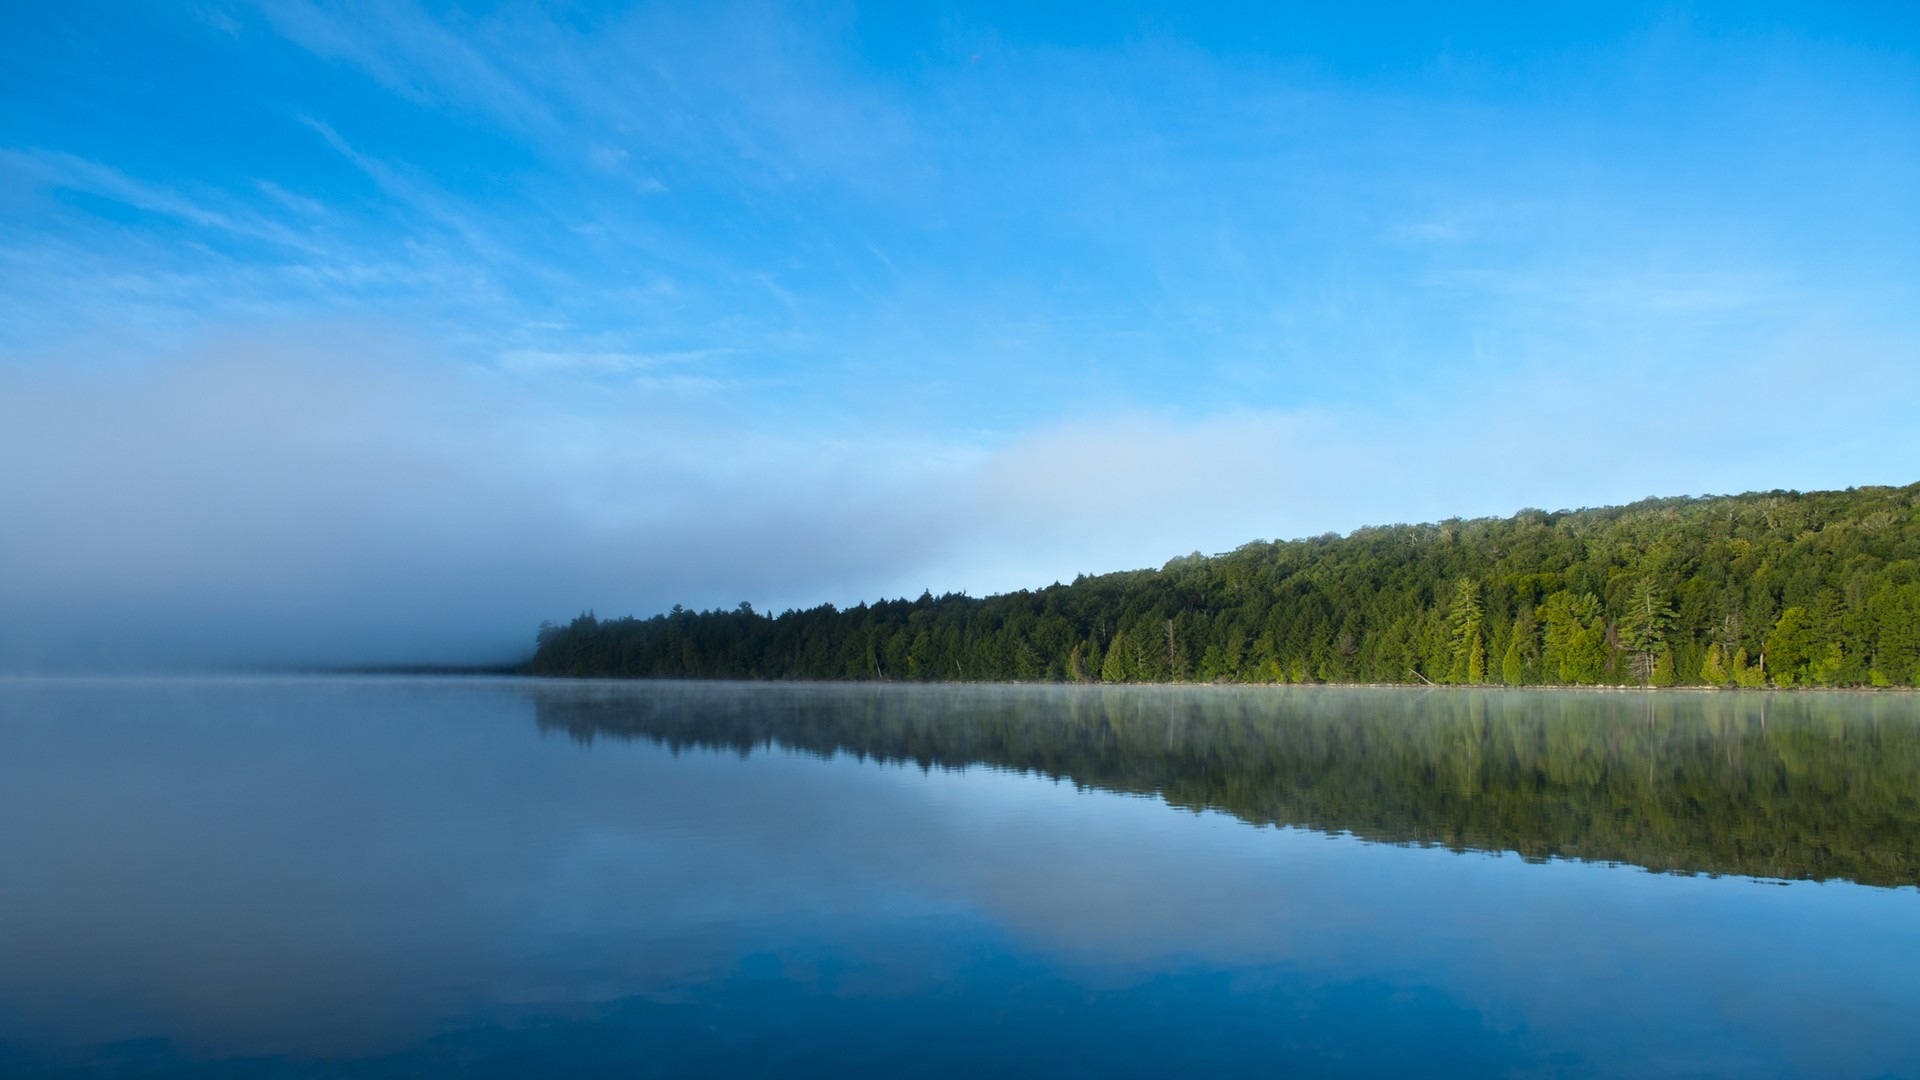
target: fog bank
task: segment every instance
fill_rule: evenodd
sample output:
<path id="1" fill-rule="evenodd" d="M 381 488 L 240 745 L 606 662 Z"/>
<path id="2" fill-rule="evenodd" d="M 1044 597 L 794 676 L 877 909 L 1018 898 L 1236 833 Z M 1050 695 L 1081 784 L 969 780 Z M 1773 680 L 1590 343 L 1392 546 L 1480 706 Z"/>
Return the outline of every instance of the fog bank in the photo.
<path id="1" fill-rule="evenodd" d="M 749 602 L 764 610 L 940 591 L 993 592 L 1160 563 L 1175 555 L 1373 524 L 1758 487 L 1840 485 L 1848 440 L 1874 428 L 1871 408 L 1809 405 L 1797 420 L 1803 438 L 1729 457 L 1722 448 L 1753 401 L 1729 397 L 1726 423 L 1703 417 L 1685 392 L 1649 405 L 1575 378 L 1553 392 L 1534 385 L 1407 410 L 1386 399 L 1375 410 L 1251 410 L 1191 418 L 1140 411 L 1074 420 L 1032 430 L 935 439 L 874 424 L 867 431 L 773 427 L 719 396 L 622 381 L 559 388 L 500 371 L 400 356 L 405 347 L 363 328 L 233 338 L 134 369 L 65 362 L 0 373 L 0 670 L 104 670 L 513 661 L 529 653 L 537 624 L 592 609 L 605 616 Z M 1864 466 L 1849 482 L 1909 482 Z M 1619 460 L 1652 447 L 1629 473 Z"/>

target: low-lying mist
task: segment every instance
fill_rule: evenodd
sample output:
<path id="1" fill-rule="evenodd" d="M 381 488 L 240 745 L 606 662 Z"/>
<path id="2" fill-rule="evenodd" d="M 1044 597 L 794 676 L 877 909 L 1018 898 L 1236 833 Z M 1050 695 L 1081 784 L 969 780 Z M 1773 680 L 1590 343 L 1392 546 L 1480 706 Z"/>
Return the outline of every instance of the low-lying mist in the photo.
<path id="1" fill-rule="evenodd" d="M 1028 432 L 911 432 L 856 418 L 798 420 L 731 404 L 725 390 L 604 377 L 579 380 L 428 360 L 363 327 L 232 339 L 139 366 L 49 362 L 0 370 L 0 670 L 146 670 L 512 662 L 527 655 L 541 620 L 751 602 L 763 610 L 940 591 L 997 591 L 1163 562 L 1172 555 L 1367 524 L 1617 501 L 1654 494 L 1912 480 L 1907 476 L 1833 476 L 1834 457 L 1797 456 L 1783 443 L 1737 458 L 1720 453 L 1740 403 L 1705 421 L 1684 394 L 1643 403 L 1569 375 L 1551 392 L 1525 385 L 1428 404 L 1383 398 L 1377 410 L 1244 411 L 1189 418 L 1148 412 L 1076 418 Z M 1801 432 L 1825 432 L 1843 450 L 1848 412 L 1813 405 L 1801 416 Z M 1621 467 L 1641 444 L 1659 448 Z"/>

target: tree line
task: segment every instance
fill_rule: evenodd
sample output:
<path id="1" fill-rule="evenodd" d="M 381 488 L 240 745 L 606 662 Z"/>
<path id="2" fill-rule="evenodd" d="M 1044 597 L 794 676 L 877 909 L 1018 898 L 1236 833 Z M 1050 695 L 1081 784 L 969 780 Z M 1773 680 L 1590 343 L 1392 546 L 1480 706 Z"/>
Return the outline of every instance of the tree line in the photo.
<path id="1" fill-rule="evenodd" d="M 1920 686 L 1920 484 L 1806 493 L 1783 491 L 1719 497 L 1650 499 L 1625 506 L 1379 527 L 1290 541 L 1256 542 L 1223 554 L 1176 557 L 1159 569 L 1077 577 L 1072 583 L 981 598 L 952 594 L 761 614 L 750 606 L 602 620 L 589 612 L 564 625 L 542 624 L 527 673 L 585 677 L 959 681 L 1331 683 L 1828 687 Z"/>

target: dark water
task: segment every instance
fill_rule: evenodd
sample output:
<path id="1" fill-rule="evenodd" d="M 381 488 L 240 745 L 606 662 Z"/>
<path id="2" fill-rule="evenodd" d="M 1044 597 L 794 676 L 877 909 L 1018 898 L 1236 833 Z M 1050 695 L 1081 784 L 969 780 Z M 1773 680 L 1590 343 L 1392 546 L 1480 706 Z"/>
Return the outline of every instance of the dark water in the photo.
<path id="1" fill-rule="evenodd" d="M 1376 1074 L 1920 1076 L 1920 697 L 1566 693 L 539 684 L 505 680 L 0 681 L 0 1075 L 229 1076 L 583 1075 Z"/>

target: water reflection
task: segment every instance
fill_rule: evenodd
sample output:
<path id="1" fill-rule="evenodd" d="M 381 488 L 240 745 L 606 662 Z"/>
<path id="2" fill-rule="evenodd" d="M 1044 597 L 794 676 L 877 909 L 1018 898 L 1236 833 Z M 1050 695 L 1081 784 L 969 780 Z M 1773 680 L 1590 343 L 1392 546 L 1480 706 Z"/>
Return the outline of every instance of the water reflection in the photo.
<path id="1" fill-rule="evenodd" d="M 1108 791 L 1155 795 L 1176 806 L 1224 811 L 1248 822 L 1348 833 L 1368 840 L 1628 863 L 1659 871 L 1856 882 L 1879 886 L 1920 885 L 1920 730 L 1913 697 L 1902 695 L 1633 694 L 1578 692 L 1430 692 L 1316 689 L 973 687 L 674 684 L 601 684 L 536 689 L 537 722 L 588 744 L 597 738 L 645 739 L 672 748 L 754 749 L 772 747 L 949 768 L 980 764 L 1041 774 Z"/>
<path id="2" fill-rule="evenodd" d="M 1349 839 L 1639 860 L 1663 868 L 1911 881 L 1914 697 L 1729 698 L 1544 695 L 980 687 L 856 687 L 314 679 L 0 683 L 0 1075 L 275 1076 L 777 1073 L 792 1075 L 1310 1073 L 1900 1075 L 1920 1073 L 1920 894 L 1913 889 L 1650 874 L 1593 861 L 1523 859 Z"/>

